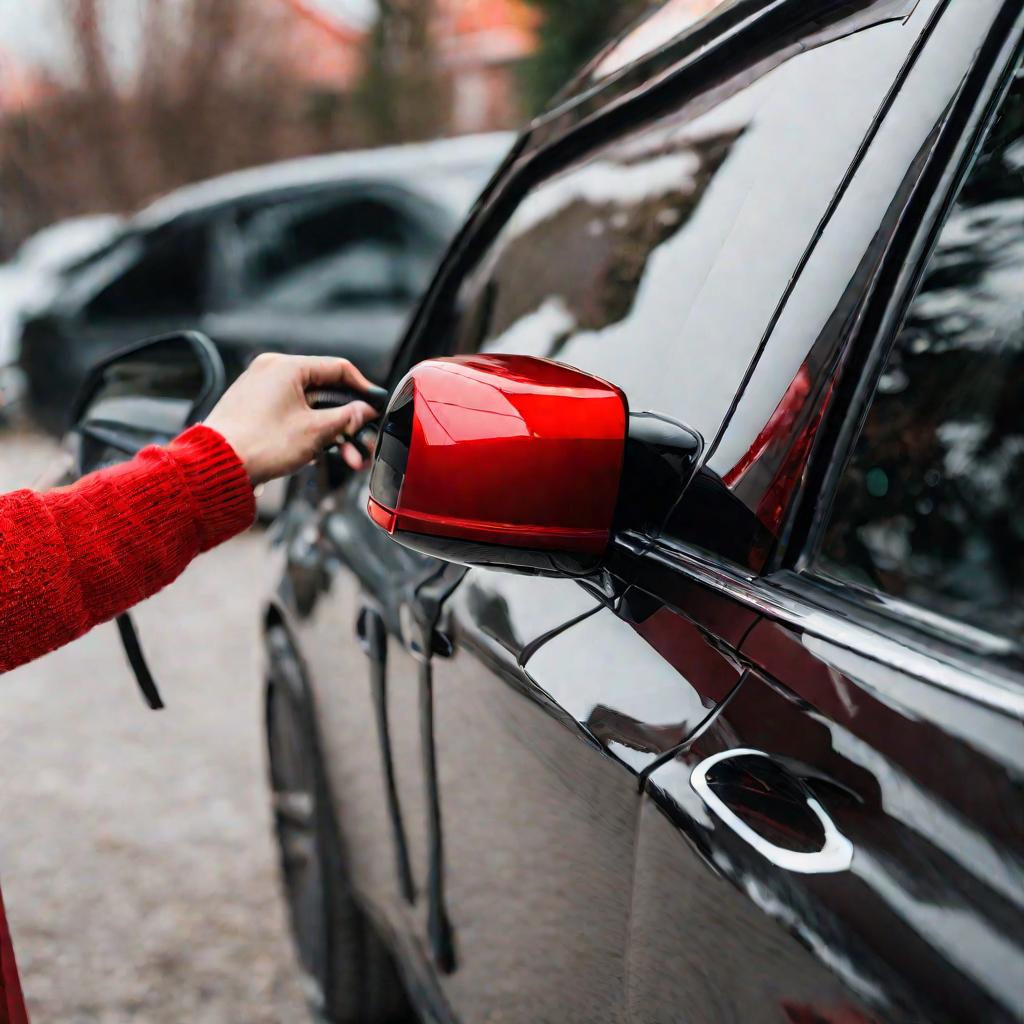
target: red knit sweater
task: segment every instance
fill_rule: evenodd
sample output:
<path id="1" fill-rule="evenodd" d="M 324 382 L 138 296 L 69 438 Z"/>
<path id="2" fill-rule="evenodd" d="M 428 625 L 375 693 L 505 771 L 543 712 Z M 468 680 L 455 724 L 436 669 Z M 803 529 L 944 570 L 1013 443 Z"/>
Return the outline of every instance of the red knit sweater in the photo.
<path id="1" fill-rule="evenodd" d="M 41 494 L 26 490 L 0 495 L 0 673 L 67 643 L 163 588 L 180 574 L 195 555 L 209 549 L 251 525 L 255 514 L 253 491 L 237 454 L 218 433 L 204 426 L 194 426 L 165 448 L 149 447 L 128 463 L 92 474 L 72 486 Z M 0 1024 L 23 1024 L 27 1022 L 8 932 L 0 900 Z"/>

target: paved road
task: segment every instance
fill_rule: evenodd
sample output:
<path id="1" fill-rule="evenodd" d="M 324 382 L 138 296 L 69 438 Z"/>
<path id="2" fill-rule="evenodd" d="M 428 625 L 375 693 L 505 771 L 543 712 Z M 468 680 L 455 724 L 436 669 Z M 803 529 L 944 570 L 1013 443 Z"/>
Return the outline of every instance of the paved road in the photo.
<path id="1" fill-rule="evenodd" d="M 0 678 L 0 875 L 35 1024 L 182 1024 L 301 1022 L 306 1020 L 280 901 L 265 789 L 259 674 L 255 627 L 262 583 L 263 537 L 253 532 L 199 559 L 177 583 L 139 609 L 138 621 L 169 709 L 156 714 L 145 709 L 135 692 L 113 626 L 104 626 L 69 647 Z M 53 446 L 34 437 L 0 435 L 0 491 L 29 483 L 52 456 Z"/>

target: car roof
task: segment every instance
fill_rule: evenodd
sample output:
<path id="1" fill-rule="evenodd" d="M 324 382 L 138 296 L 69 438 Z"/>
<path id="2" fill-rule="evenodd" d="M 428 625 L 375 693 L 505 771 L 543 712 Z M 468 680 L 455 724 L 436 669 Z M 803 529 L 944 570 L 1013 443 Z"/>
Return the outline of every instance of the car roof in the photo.
<path id="1" fill-rule="evenodd" d="M 662 6 L 651 7 L 606 44 L 552 99 L 532 122 L 532 144 L 551 139 L 581 121 L 653 89 L 691 65 L 710 57 L 719 61 L 727 51 L 749 51 L 766 42 L 781 46 L 796 26 L 805 26 L 819 20 L 824 25 L 840 19 L 850 22 L 850 33 L 884 22 L 903 20 L 916 7 L 918 0 L 778 0 L 669 0 Z"/>
<path id="2" fill-rule="evenodd" d="M 42 268 L 51 269 L 76 262 L 105 245 L 119 233 L 123 224 L 123 218 L 115 214 L 92 214 L 67 218 L 50 224 L 32 235 L 21 244 L 16 257 L 21 263 Z"/>
<path id="3" fill-rule="evenodd" d="M 461 219 L 516 138 L 512 132 L 495 132 L 427 142 L 306 157 L 240 170 L 180 188 L 154 201 L 133 218 L 131 228 L 150 231 L 184 215 L 206 212 L 247 199 L 269 197 L 275 193 L 349 183 L 398 185 L 421 194 Z"/>

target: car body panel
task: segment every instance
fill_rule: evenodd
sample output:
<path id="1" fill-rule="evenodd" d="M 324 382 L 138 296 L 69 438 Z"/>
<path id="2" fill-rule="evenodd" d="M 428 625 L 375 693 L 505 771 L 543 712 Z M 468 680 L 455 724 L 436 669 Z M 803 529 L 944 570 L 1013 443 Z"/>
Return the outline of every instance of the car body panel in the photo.
<path id="1" fill-rule="evenodd" d="M 371 307 L 309 314 L 300 317 L 281 311 L 244 311 L 208 314 L 201 319 L 202 330 L 216 341 L 228 364 L 242 368 L 256 351 L 275 351 L 301 355 L 344 355 L 358 365 L 370 380 L 385 380 L 393 353 L 381 339 L 400 337 L 409 316 L 409 306 L 397 304 L 381 304 Z"/>
<path id="2" fill-rule="evenodd" d="M 633 777 L 613 764 L 580 734 L 575 721 L 547 698 L 548 672 L 521 668 L 512 654 L 481 630 L 472 612 L 473 591 L 459 589 L 449 604 L 455 654 L 434 664 L 434 720 L 444 840 L 445 907 L 454 937 L 455 969 L 440 976 L 440 983 L 457 1019 L 486 1019 L 504 1008 L 523 1020 L 625 1020 L 625 952 L 630 894 L 632 832 L 639 797 Z M 415 683 L 407 660 L 392 667 L 396 689 Z M 477 580 L 476 593 L 487 590 L 487 580 Z M 567 937 L 586 935 L 585 947 Z M 564 998 L 571 985 L 573 999 Z"/>
<path id="3" fill-rule="evenodd" d="M 682 1018 L 697 1024 L 717 1024 L 722 1021 L 771 1021 L 780 1024 L 863 1024 L 876 1018 L 863 1014 L 831 966 L 820 962 L 771 910 L 782 916 L 787 908 L 772 905 L 736 884 L 736 878 L 710 861 L 703 837 L 689 819 L 699 808 L 691 803 L 678 810 L 674 797 L 652 782 L 643 802 L 637 839 L 629 965 L 629 1020 L 649 1024 L 671 1024 Z"/>
<path id="4" fill-rule="evenodd" d="M 1020 721 L 980 707 L 842 649 L 765 622 L 754 630 L 744 650 L 769 663 L 791 686 L 752 672 L 711 728 L 650 777 L 647 792 L 680 824 L 679 844 L 690 852 L 696 843 L 709 874 L 723 874 L 792 937 L 758 959 L 759 972 L 743 972 L 738 990 L 745 1004 L 751 983 L 764 1001 L 760 1011 L 744 1009 L 743 1020 L 778 1020 L 787 1005 L 818 1005 L 822 997 L 800 976 L 784 978 L 775 972 L 774 956 L 783 968 L 796 954 L 786 946 L 799 940 L 844 983 L 863 1017 L 897 1021 L 1015 1020 L 1024 952 L 1018 941 L 1023 879 L 1019 842 L 1022 821 L 1015 776 L 1020 770 Z M 809 775 L 826 812 L 855 847 L 850 871 L 803 876 L 775 869 L 716 816 L 693 790 L 693 767 L 715 752 L 740 747 L 757 748 Z M 668 913 L 692 913 L 689 905 L 674 907 L 675 892 L 665 890 Z M 977 750 L 977 737 L 984 737 L 989 750 Z M 653 1006 L 660 999 L 648 989 Z"/>
<path id="5" fill-rule="evenodd" d="M 909 208 L 915 232 L 926 219 L 910 203 L 930 167 L 955 161 L 936 140 L 967 132 L 960 118 L 997 36 L 1021 13 L 998 1 L 826 4 L 815 19 L 786 2 L 729 5 L 758 17 L 719 50 L 688 50 L 657 74 L 632 73 L 541 118 L 524 137 L 452 246 L 393 366 L 392 384 L 420 359 L 471 348 L 554 356 L 622 387 L 631 407 L 676 416 L 708 441 L 708 459 L 660 536 L 619 531 L 602 571 L 582 583 L 474 569 L 452 576 L 439 612 L 426 614 L 424 596 L 447 569 L 376 535 L 365 513 L 366 479 L 357 477 L 296 528 L 306 533 L 319 596 L 297 631 L 311 668 L 342 828 L 351 841 L 353 882 L 418 981 L 432 1021 L 776 1021 L 791 1024 L 1019 1019 L 1023 888 L 1020 795 L 1024 700 L 1019 671 L 991 647 L 970 652 L 891 614 L 858 608 L 780 563 L 836 389 L 865 370 L 851 359 L 863 306 L 883 268 Z M 387 626 L 386 703 L 397 798 L 387 796 L 366 655 L 339 646 L 368 606 Z M 713 770 L 743 756 L 767 762 L 790 796 L 759 816 L 741 804 L 761 783 L 737 784 Z M 412 887 L 404 887 L 396 850 L 395 803 L 399 805 Z M 817 859 L 817 829 L 840 855 Z"/>
<path id="6" fill-rule="evenodd" d="M 10 260 L 0 266 L 0 369 L 17 361 L 21 320 L 47 301 L 58 287 L 62 273 L 73 265 L 106 245 L 120 229 L 122 221 L 117 215 L 93 215 L 67 219 L 48 226 L 26 240 Z"/>

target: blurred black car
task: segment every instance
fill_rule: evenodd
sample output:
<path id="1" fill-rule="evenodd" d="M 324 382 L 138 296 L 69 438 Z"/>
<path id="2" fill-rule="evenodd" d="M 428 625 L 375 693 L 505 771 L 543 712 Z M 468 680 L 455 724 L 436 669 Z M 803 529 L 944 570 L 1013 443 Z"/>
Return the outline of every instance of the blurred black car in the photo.
<path id="1" fill-rule="evenodd" d="M 386 371 L 412 305 L 418 300 L 455 229 L 509 147 L 510 136 L 498 134 L 302 159 L 235 173 L 178 190 L 139 213 L 112 244 L 66 273 L 51 304 L 24 323 L 19 361 L 27 377 L 26 409 L 47 430 L 59 434 L 68 427 L 69 405 L 89 369 L 100 357 L 141 338 L 180 328 L 198 327 L 214 339 L 224 356 L 229 375 L 238 374 L 254 354 L 267 349 L 316 354 L 346 353 L 373 378 Z"/>
<path id="2" fill-rule="evenodd" d="M 393 503 L 368 515 L 369 474 L 319 476 L 279 550 L 280 582 L 265 610 L 271 776 L 283 871 L 297 943 L 318 1011 L 330 1021 L 386 1024 L 415 1008 L 425 1021 L 521 1024 L 834 1024 L 1020 1022 L 1024 1011 L 1024 19 L 1020 0 L 736 0 L 695 24 L 688 4 L 668 4 L 604 55 L 524 135 L 448 254 L 392 369 L 390 387 L 425 358 L 460 354 L 545 356 L 580 368 L 622 389 L 630 414 L 616 524 L 599 568 L 576 578 L 549 552 L 546 577 L 495 571 L 506 554 L 486 540 L 518 531 L 524 473 L 512 440 L 530 380 L 521 374 L 472 404 L 450 398 L 430 419 L 416 390 L 397 389 L 377 457 Z M 412 445 L 472 450 L 480 472 L 417 482 L 417 494 L 480 494 L 509 518 L 466 541 L 472 521 L 422 513 L 415 537 L 437 530 L 433 547 L 406 548 L 384 532 L 411 480 Z M 562 480 L 538 458 L 537 479 Z M 420 553 L 443 549 L 462 566 Z"/>

